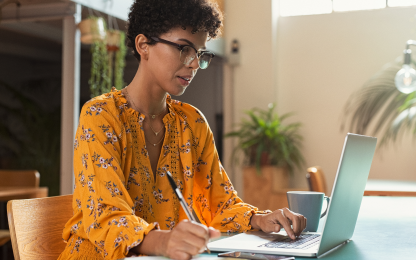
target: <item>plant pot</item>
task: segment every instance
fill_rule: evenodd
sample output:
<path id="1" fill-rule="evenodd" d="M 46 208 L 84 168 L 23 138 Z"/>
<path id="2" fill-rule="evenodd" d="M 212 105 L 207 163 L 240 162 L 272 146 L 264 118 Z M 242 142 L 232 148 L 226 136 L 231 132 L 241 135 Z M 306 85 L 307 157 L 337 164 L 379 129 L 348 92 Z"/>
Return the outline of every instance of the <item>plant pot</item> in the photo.
<path id="1" fill-rule="evenodd" d="M 103 18 L 99 17 L 100 18 L 89 18 L 82 21 L 78 24 L 78 28 L 80 29 L 81 33 L 81 42 L 85 44 L 91 44 L 94 42 L 98 41 L 102 41 L 106 39 L 106 29 L 105 22 Z"/>
<path id="2" fill-rule="evenodd" d="M 120 31 L 116 30 L 110 30 L 112 31 L 107 31 L 107 50 L 111 52 L 117 51 L 120 47 L 121 41 L 121 35 Z"/>
<path id="3" fill-rule="evenodd" d="M 289 186 L 289 176 L 287 169 L 282 167 L 270 166 L 262 166 L 261 169 L 261 175 L 258 174 L 255 167 L 246 167 L 243 169 L 244 181 L 244 202 L 252 205 L 257 207 L 261 210 L 269 209 L 271 210 L 275 210 L 281 206 L 278 205 L 286 205 L 286 198 L 283 204 L 275 199 L 272 195 L 278 193 L 283 193 L 284 195 Z"/>

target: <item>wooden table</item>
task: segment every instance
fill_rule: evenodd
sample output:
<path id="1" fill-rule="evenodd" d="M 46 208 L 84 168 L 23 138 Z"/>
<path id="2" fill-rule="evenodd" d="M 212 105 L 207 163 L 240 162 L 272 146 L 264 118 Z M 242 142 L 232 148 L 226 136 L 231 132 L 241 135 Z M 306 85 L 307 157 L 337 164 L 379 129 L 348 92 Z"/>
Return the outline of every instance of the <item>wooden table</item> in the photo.
<path id="1" fill-rule="evenodd" d="M 369 179 L 367 182 L 364 194 L 364 196 L 416 196 L 416 181 L 407 181 L 389 180 L 385 180 Z"/>

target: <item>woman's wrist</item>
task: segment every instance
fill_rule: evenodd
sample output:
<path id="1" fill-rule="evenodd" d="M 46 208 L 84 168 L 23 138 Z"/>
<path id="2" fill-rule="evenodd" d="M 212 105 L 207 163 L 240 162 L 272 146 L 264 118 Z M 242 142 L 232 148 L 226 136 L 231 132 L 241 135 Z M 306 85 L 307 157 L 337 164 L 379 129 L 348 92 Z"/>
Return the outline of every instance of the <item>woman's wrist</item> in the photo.
<path id="1" fill-rule="evenodd" d="M 250 220 L 250 224 L 253 230 L 254 229 L 261 229 L 260 227 L 260 223 L 262 215 L 260 214 L 253 214 Z"/>
<path id="2" fill-rule="evenodd" d="M 143 241 L 137 246 L 131 249 L 130 251 L 135 254 L 138 255 L 142 254 L 147 255 L 164 256 L 165 254 L 165 250 L 167 247 L 167 243 L 170 235 L 170 231 L 164 230 L 153 230 L 148 233 L 148 234 L 144 236 Z"/>

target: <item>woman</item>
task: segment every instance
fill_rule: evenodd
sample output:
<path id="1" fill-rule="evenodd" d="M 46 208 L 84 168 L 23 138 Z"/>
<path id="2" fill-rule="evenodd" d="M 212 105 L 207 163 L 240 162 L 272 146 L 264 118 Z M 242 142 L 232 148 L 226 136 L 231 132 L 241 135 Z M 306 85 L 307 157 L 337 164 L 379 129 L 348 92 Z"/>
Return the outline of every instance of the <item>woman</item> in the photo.
<path id="1" fill-rule="evenodd" d="M 214 55 L 205 50 L 207 40 L 217 36 L 222 24 L 222 17 L 216 6 L 207 0 L 136 0 L 130 10 L 127 35 L 135 56 L 140 64 L 132 82 L 120 92 L 116 90 L 92 99 L 83 106 L 74 146 L 74 170 L 75 174 L 74 215 L 67 224 L 62 235 L 68 245 L 59 259 L 115 259 L 133 255 L 161 255 L 177 259 L 188 259 L 204 250 L 209 238 L 219 237 L 220 232 L 242 232 L 254 228 L 269 232 L 278 231 L 283 227 L 293 239 L 305 228 L 306 219 L 302 216 L 285 209 L 272 212 L 260 212 L 253 206 L 243 203 L 234 190 L 219 160 L 210 128 L 201 112 L 190 105 L 173 100 L 169 95 L 181 95 L 189 85 L 199 68 L 205 69 Z M 201 223 L 189 222 L 165 176 L 167 171 L 171 172 L 190 209 Z"/>

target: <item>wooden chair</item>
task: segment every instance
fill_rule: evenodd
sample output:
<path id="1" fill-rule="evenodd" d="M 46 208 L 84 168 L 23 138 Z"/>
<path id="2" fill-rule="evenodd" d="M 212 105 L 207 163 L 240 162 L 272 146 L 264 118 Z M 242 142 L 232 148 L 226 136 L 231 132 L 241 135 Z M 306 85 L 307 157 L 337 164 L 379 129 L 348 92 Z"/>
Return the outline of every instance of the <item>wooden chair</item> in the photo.
<path id="1" fill-rule="evenodd" d="M 1 246 L 8 242 L 11 238 L 10 239 L 10 234 L 9 230 L 0 230 L 0 246 Z"/>
<path id="2" fill-rule="evenodd" d="M 8 218 L 11 236 L 13 251 L 15 260 L 40 260 L 57 259 L 60 254 L 64 249 L 66 245 L 62 239 L 62 232 L 67 221 L 73 216 L 72 201 L 72 195 L 33 199 L 19 200 L 10 200 L 7 205 Z"/>
<path id="3" fill-rule="evenodd" d="M 39 187 L 40 177 L 40 175 L 38 171 L 34 170 L 0 170 L 0 187 L 8 187 L 12 186 L 17 187 Z"/>
<path id="4" fill-rule="evenodd" d="M 323 171 L 322 171 L 321 167 L 317 166 L 313 166 L 315 167 L 308 167 L 306 177 L 309 185 L 310 191 L 322 192 L 326 194 L 327 186 L 326 188 L 326 183 Z"/>
<path id="5" fill-rule="evenodd" d="M 8 187 L 12 186 L 17 187 L 39 187 L 40 175 L 38 171 L 34 170 L 0 170 L 0 187 Z M 0 247 L 6 243 L 11 239 L 9 230 L 0 229 Z M 0 205 L 3 206 L 3 204 Z"/>

